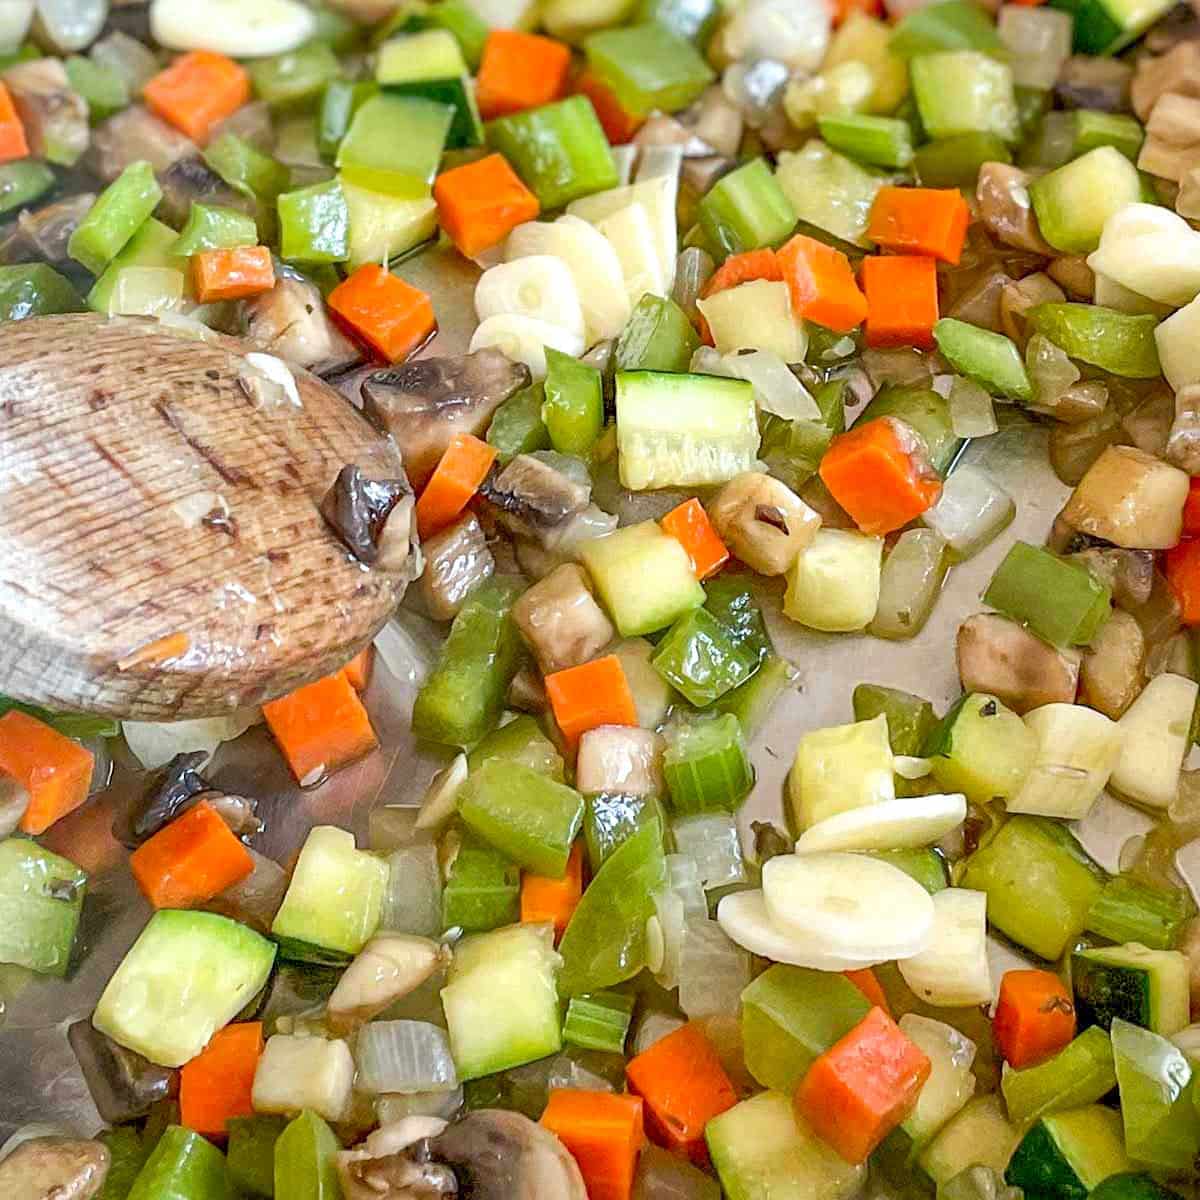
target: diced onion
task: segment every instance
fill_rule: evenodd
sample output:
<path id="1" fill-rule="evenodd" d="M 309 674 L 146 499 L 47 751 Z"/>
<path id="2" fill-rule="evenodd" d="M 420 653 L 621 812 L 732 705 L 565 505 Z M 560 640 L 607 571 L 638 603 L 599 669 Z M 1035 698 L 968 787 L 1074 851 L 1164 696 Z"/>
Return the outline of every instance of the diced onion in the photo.
<path id="1" fill-rule="evenodd" d="M 923 523 L 942 537 L 954 558 L 961 560 L 972 556 L 991 542 L 1013 519 L 1015 508 L 1012 498 L 984 471 L 972 465 L 964 465 L 955 470 L 946 480 L 937 503 L 922 515 Z"/>
<path id="2" fill-rule="evenodd" d="M 1155 826 L 1153 818 L 1103 791 L 1097 801 L 1084 817 L 1069 824 L 1068 828 L 1087 854 L 1110 875 L 1119 873 L 1123 849 L 1132 839 L 1144 836 Z"/>
<path id="3" fill-rule="evenodd" d="M 726 373 L 752 383 L 756 403 L 759 409 L 787 420 L 820 418 L 820 411 L 814 399 L 796 376 L 779 356 L 769 351 L 757 350 L 747 354 L 731 354 L 723 356 Z"/>
<path id="4" fill-rule="evenodd" d="M 630 1046 L 632 1055 L 640 1054 L 662 1039 L 683 1026 L 686 1022 L 677 1015 L 651 1010 L 639 1020 L 633 1034 Z"/>
<path id="5" fill-rule="evenodd" d="M 829 44 L 831 20 L 829 7 L 822 0 L 746 0 L 735 12 L 723 35 L 723 49 L 730 59 L 775 59 L 798 71 L 815 72 L 820 66 Z"/>
<path id="6" fill-rule="evenodd" d="M 706 891 L 746 881 L 745 867 L 737 825 L 732 817 L 724 814 L 706 814 L 675 820 L 672 829 L 679 852 L 692 858 L 697 864 L 698 875 Z"/>
<path id="7" fill-rule="evenodd" d="M 220 744 L 236 739 L 259 720 L 260 714 L 258 709 L 243 709 L 227 717 L 203 718 L 166 723 L 122 722 L 122 731 L 129 748 L 145 769 L 153 769 L 163 766 L 178 754 L 199 751 L 212 754 Z"/>
<path id="8" fill-rule="evenodd" d="M 381 930 L 431 937 L 437 936 L 442 931 L 441 896 L 441 878 L 436 844 L 430 842 L 417 842 L 394 850 L 388 860 L 390 872 L 382 907 L 379 926 Z"/>
<path id="9" fill-rule="evenodd" d="M 1053 88 L 1062 67 L 1071 52 L 1073 20 L 1070 13 L 1052 9 L 1031 8 L 1009 3 L 1001 7 L 997 21 L 997 34 L 1010 52 L 1009 59 L 1015 86 L 1046 90 Z"/>
<path id="10" fill-rule="evenodd" d="M 387 1094 L 376 1097 L 374 1106 L 376 1115 L 381 1127 L 414 1116 L 425 1116 L 449 1120 L 459 1111 L 463 1104 L 463 1089 L 461 1084 L 451 1091 L 437 1091 L 403 1094 Z"/>
<path id="11" fill-rule="evenodd" d="M 948 399 L 952 430 L 957 437 L 968 438 L 988 436 L 998 431 L 998 426 L 992 398 L 978 383 L 956 376 L 951 387 Z"/>
<path id="12" fill-rule="evenodd" d="M 358 1071 L 355 1087 L 370 1094 L 403 1093 L 423 1093 L 452 1090 L 459 1084 L 446 1033 L 443 1029 L 426 1022 L 399 1020 L 395 1021 L 374 1021 L 364 1026 L 357 1036 L 355 1055 Z"/>
<path id="13" fill-rule="evenodd" d="M 1080 372 L 1065 352 L 1043 335 L 1035 333 L 1029 340 L 1026 349 L 1026 364 L 1034 391 L 1034 409 L 1053 414 L 1056 406 L 1068 389 L 1080 379 Z"/>
<path id="14" fill-rule="evenodd" d="M 750 981 L 750 955 L 730 939 L 717 923 L 705 917 L 691 916 L 685 922 L 679 969 L 679 1005 L 690 1019 L 726 1015 L 736 1015 L 739 1011 L 741 993 Z"/>
<path id="15" fill-rule="evenodd" d="M 875 636 L 900 640 L 914 637 L 924 626 L 934 606 L 947 569 L 946 544 L 941 535 L 932 529 L 910 529 L 901 535 L 884 561 L 880 578 L 880 591 L 876 613 L 867 630 Z"/>
<path id="16" fill-rule="evenodd" d="M 687 912 L 707 913 L 707 905 L 697 863 L 691 856 L 679 853 L 672 853 L 665 856 L 668 875 L 668 885 L 671 890 L 680 896 Z"/>

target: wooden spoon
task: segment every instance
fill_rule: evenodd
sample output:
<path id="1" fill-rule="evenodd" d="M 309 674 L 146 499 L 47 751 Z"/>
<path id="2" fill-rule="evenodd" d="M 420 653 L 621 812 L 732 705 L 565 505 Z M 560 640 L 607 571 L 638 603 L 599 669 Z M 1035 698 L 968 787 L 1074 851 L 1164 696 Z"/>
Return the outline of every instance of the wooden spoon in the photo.
<path id="1" fill-rule="evenodd" d="M 245 358 L 254 348 L 231 337 L 202 339 L 149 320 L 82 315 L 49 317 L 0 325 L 0 694 L 49 707 L 150 721 L 215 716 L 274 697 L 337 669 L 371 640 L 390 615 L 414 572 L 416 552 L 368 565 L 353 556 L 317 508 L 343 467 L 354 463 L 370 479 L 405 479 L 400 454 L 340 393 L 302 370 L 292 370 L 300 405 L 262 374 L 279 360 Z"/>

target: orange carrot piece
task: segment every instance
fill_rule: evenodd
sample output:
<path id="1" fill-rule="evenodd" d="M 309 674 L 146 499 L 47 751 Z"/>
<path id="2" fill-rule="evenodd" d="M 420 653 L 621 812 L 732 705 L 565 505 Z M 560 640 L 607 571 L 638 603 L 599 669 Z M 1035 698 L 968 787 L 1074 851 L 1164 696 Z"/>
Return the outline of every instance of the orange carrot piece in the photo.
<path id="1" fill-rule="evenodd" d="M 1015 1069 L 1031 1066 L 1052 1056 L 1068 1044 L 1075 1037 L 1076 1015 L 1070 991 L 1058 976 L 1044 969 L 1008 970 L 1002 977 L 993 1023 L 994 1039 L 1005 1061 Z"/>
<path id="2" fill-rule="evenodd" d="M 1192 477 L 1189 484 L 1189 493 L 1184 505 L 1182 534 L 1184 538 L 1200 536 L 1200 478 Z"/>
<path id="3" fill-rule="evenodd" d="M 6 162 L 27 157 L 30 152 L 23 124 L 6 85 L 0 80 L 0 162 Z"/>
<path id="4" fill-rule="evenodd" d="M 709 279 L 701 291 L 701 298 L 706 298 L 718 292 L 749 282 L 760 280 L 778 282 L 784 279 L 783 269 L 774 250 L 769 248 L 761 248 L 728 256 Z"/>
<path id="5" fill-rule="evenodd" d="M 577 1162 L 590 1200 L 629 1200 L 632 1194 L 637 1160 L 645 1140 L 643 1121 L 643 1101 L 636 1096 L 580 1089 L 553 1088 L 541 1119 L 541 1125 L 557 1136 Z"/>
<path id="6" fill-rule="evenodd" d="M 846 978 L 868 999 L 873 1006 L 878 1007 L 890 1015 L 890 1007 L 883 989 L 872 969 L 868 968 L 849 970 L 843 972 Z"/>
<path id="7" fill-rule="evenodd" d="M 385 361 L 395 363 L 405 358 L 426 341 L 436 328 L 436 320 L 430 297 L 377 264 L 364 264 L 330 292 L 326 302 L 330 310 L 353 332 Z"/>
<path id="8" fill-rule="evenodd" d="M 904 526 L 934 504 L 941 493 L 941 483 L 930 467 L 921 446 L 906 426 L 892 418 L 882 417 L 858 425 L 833 439 L 819 466 L 820 477 L 836 500 L 864 533 L 877 535 L 889 533 Z"/>
<path id="9" fill-rule="evenodd" d="M 497 449 L 471 434 L 455 434 L 416 503 L 416 512 L 419 535 L 424 538 L 452 523 L 479 489 L 496 459 Z"/>
<path id="10" fill-rule="evenodd" d="M 880 16 L 883 11 L 881 0 L 828 0 L 834 26 L 838 26 L 845 22 L 854 12 L 861 12 L 870 16 Z M 1019 2 L 1029 2 L 1029 0 L 1019 0 Z M 1033 0 L 1034 3 L 1042 0 Z"/>
<path id="11" fill-rule="evenodd" d="M 271 251 L 266 246 L 240 247 L 212 249 L 196 253 L 192 259 L 193 281 L 197 299 L 201 303 L 240 299 L 259 294 L 273 288 L 276 282 Z"/>
<path id="12" fill-rule="evenodd" d="M 141 891 L 155 908 L 186 908 L 205 902 L 250 874 L 255 864 L 250 853 L 212 806 L 205 801 L 200 801 L 147 840 L 130 855 L 130 869 Z"/>
<path id="13" fill-rule="evenodd" d="M 568 858 L 566 872 L 563 878 L 557 879 L 526 872 L 522 872 L 520 902 L 521 922 L 535 924 L 550 922 L 554 927 L 556 941 L 560 938 L 581 898 L 582 892 L 582 843 L 576 840 Z"/>
<path id="14" fill-rule="evenodd" d="M 373 645 L 368 645 L 346 664 L 343 671 L 354 690 L 360 693 L 364 691 L 368 685 L 373 665 L 374 651 Z"/>
<path id="15" fill-rule="evenodd" d="M 631 141 L 646 118 L 628 112 L 610 87 L 590 71 L 585 69 L 576 78 L 573 85 L 573 92 L 588 97 L 610 145 L 622 145 Z"/>
<path id="16" fill-rule="evenodd" d="M 734 1106 L 738 1097 L 714 1046 L 698 1024 L 689 1023 L 656 1042 L 628 1063 L 626 1073 L 627 1087 L 645 1100 L 647 1128 L 651 1139 L 672 1152 L 686 1156 L 702 1167 L 709 1161 L 703 1133 L 707 1122 Z"/>
<path id="17" fill-rule="evenodd" d="M 492 154 L 473 162 L 444 172 L 435 179 L 433 194 L 438 206 L 439 223 L 464 256 L 473 258 L 502 241 L 516 225 L 536 218 L 540 210 L 538 199 L 525 185 L 502 155 Z"/>
<path id="18" fill-rule="evenodd" d="M 960 259 L 970 218 L 969 207 L 958 188 L 943 189 L 885 186 L 877 194 L 871 210 L 867 235 L 882 248 L 902 254 L 927 255 L 950 264 L 957 264 Z"/>
<path id="19" fill-rule="evenodd" d="M 571 58 L 570 47 L 551 38 L 509 29 L 492 29 L 485 42 L 477 78 L 476 99 L 482 118 L 490 119 L 540 106 L 558 99 L 564 92 Z"/>
<path id="20" fill-rule="evenodd" d="M 145 103 L 160 117 L 176 127 L 197 143 L 204 143 L 215 125 L 228 117 L 250 99 L 251 85 L 248 74 L 238 63 L 222 54 L 204 50 L 195 50 L 176 58 L 171 65 L 153 77 L 145 86 L 142 93 Z"/>
<path id="21" fill-rule="evenodd" d="M 218 1137 L 226 1135 L 226 1122 L 231 1119 L 253 1115 L 251 1095 L 255 1071 L 264 1047 L 263 1027 L 260 1021 L 229 1024 L 215 1033 L 203 1051 L 181 1067 L 179 1083 L 180 1118 L 183 1126 L 203 1135 Z"/>
<path id="22" fill-rule="evenodd" d="M 798 233 L 777 252 L 776 259 L 788 288 L 793 313 L 836 332 L 848 332 L 861 324 L 867 315 L 867 301 L 856 283 L 850 261 L 845 254 L 812 238 Z"/>
<path id="23" fill-rule="evenodd" d="M 689 556 L 693 571 L 698 579 L 703 580 L 721 568 L 730 559 L 730 552 L 713 527 L 706 511 L 698 499 L 693 497 L 667 513 L 660 521 L 662 530 L 679 541 Z"/>
<path id="24" fill-rule="evenodd" d="M 365 708 L 343 671 L 339 671 L 262 706 L 265 720 L 298 782 L 310 782 L 374 749 L 377 741 Z"/>
<path id="25" fill-rule="evenodd" d="M 861 269 L 862 288 L 867 300 L 866 339 L 869 346 L 875 348 L 903 346 L 932 349 L 935 344 L 933 329 L 939 316 L 935 260 L 928 256 L 874 256 L 864 259 Z"/>
<path id="26" fill-rule="evenodd" d="M 602 725 L 637 726 L 636 706 L 620 659 L 614 655 L 608 655 L 576 666 L 555 672 L 545 677 L 545 688 L 556 721 L 569 748 L 575 747 L 582 733 Z"/>
<path id="27" fill-rule="evenodd" d="M 1200 539 L 1186 539 L 1167 551 L 1165 557 L 1165 572 L 1168 585 L 1180 608 L 1181 620 L 1188 625 L 1200 624 Z"/>
<path id="28" fill-rule="evenodd" d="M 862 1163 L 911 1110 L 931 1070 L 930 1060 L 899 1028 L 882 1009 L 875 1006 L 859 1024 L 813 1062 L 793 1097 L 797 1114 L 847 1162 Z"/>
<path id="29" fill-rule="evenodd" d="M 28 793 L 29 803 L 19 825 L 23 832 L 39 836 L 55 822 L 82 805 L 87 798 L 94 765 L 92 753 L 43 722 L 13 708 L 0 718 L 0 772 L 16 779 Z"/>

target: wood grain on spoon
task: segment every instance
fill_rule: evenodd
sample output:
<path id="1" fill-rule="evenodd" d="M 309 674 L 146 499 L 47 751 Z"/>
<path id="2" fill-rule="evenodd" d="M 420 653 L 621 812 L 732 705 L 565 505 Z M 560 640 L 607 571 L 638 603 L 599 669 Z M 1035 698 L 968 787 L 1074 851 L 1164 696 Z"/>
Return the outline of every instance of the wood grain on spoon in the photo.
<path id="1" fill-rule="evenodd" d="M 290 402 L 243 358 L 252 349 L 232 338 L 195 339 L 148 320 L 108 320 L 91 314 L 52 317 L 0 325 L 0 693 L 45 706 L 150 720 L 219 715 L 288 691 L 338 668 L 371 639 L 393 610 L 412 572 L 412 557 L 365 565 L 350 554 L 317 509 L 342 467 L 352 463 L 373 479 L 405 478 L 397 448 L 330 387 L 303 371 L 293 370 L 301 405 Z"/>

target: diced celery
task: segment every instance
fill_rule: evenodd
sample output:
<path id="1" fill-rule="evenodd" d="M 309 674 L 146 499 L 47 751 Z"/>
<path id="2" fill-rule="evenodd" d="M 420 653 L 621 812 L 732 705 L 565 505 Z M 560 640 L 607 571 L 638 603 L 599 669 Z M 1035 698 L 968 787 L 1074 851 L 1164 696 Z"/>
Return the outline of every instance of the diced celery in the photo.
<path id="1" fill-rule="evenodd" d="M 290 171 L 284 165 L 233 133 L 227 132 L 220 135 L 203 150 L 204 162 L 230 186 L 242 194 L 256 199 L 265 204 L 273 205 L 277 197 L 287 189 Z"/>
<path id="2" fill-rule="evenodd" d="M 600 31 L 585 39 L 584 48 L 590 69 L 614 92 L 622 108 L 635 116 L 647 116 L 654 110 L 673 112 L 686 107 L 715 78 L 711 68 L 690 42 L 660 23 L 651 22 Z"/>
<path id="3" fill-rule="evenodd" d="M 45 163 L 30 158 L 0 164 L 0 215 L 31 204 L 55 185 L 55 174 Z"/>
<path id="4" fill-rule="evenodd" d="M 254 61 L 248 67 L 256 95 L 277 110 L 299 110 L 313 105 L 327 85 L 339 76 L 340 64 L 333 50 L 327 45 L 318 41 L 311 41 L 297 49 L 271 57 Z"/>
<path id="5" fill-rule="evenodd" d="M 68 250 L 70 256 L 98 277 L 152 214 L 163 194 L 149 162 L 140 161 L 128 165 L 118 178 L 103 191 L 69 239 Z"/>
<path id="6" fill-rule="evenodd" d="M 618 341 L 615 353 L 615 361 L 618 371 L 647 371 L 686 372 L 693 354 L 699 345 L 699 338 L 686 315 L 673 300 L 647 293 L 638 302 Z"/>
<path id="7" fill-rule="evenodd" d="M 30 263 L 0 267 L 0 321 L 21 320 L 32 317 L 84 310 L 84 302 L 71 282 L 45 263 Z"/>
<path id="8" fill-rule="evenodd" d="M 1116 1086 L 1113 1050 L 1108 1033 L 1093 1025 L 1081 1033 L 1062 1049 L 1045 1061 L 1017 1070 L 1005 1067 L 1001 1080 L 1001 1089 L 1010 1117 L 1015 1124 L 1026 1127 L 1046 1113 L 1073 1108 L 1101 1100 Z"/>
<path id="9" fill-rule="evenodd" d="M 736 717 L 746 738 L 752 739 L 764 725 L 773 705 L 791 681 L 793 672 L 787 660 L 770 653 L 757 672 L 749 680 L 717 700 L 713 706 L 713 711 L 731 714 Z"/>
<path id="10" fill-rule="evenodd" d="M 172 247 L 177 239 L 176 232 L 152 216 L 142 224 L 134 235 L 113 259 L 88 294 L 87 302 L 91 310 L 108 313 L 122 271 L 129 267 L 168 268 L 179 269 L 187 264 L 174 256 Z"/>
<path id="11" fill-rule="evenodd" d="M 721 810 L 735 812 L 753 786 L 754 774 L 737 717 L 727 714 L 715 720 L 682 724 L 667 732 L 667 744 L 663 759 L 663 770 L 674 811 L 685 814 Z"/>
<path id="12" fill-rule="evenodd" d="M 432 197 L 408 199 L 365 189 L 342 178 L 341 187 L 347 210 L 349 236 L 347 266 L 351 272 L 365 263 L 379 263 L 384 266 L 431 239 L 437 231 L 437 209 Z"/>
<path id="13" fill-rule="evenodd" d="M 759 668 L 760 660 L 755 649 L 737 643 L 726 628 L 705 608 L 691 610 L 678 619 L 659 644 L 651 658 L 651 663 L 663 678 L 697 707 L 705 707 L 746 681 Z"/>
<path id="14" fill-rule="evenodd" d="M 1100 146 L 1113 146 L 1132 162 L 1136 162 L 1145 135 L 1141 124 L 1131 115 L 1091 110 L 1077 110 L 1071 114 L 1075 129 L 1074 156 L 1078 157 Z"/>
<path id="15" fill-rule="evenodd" d="M 1018 140 L 1020 131 L 1011 70 L 1006 64 L 973 49 L 922 54 L 911 61 L 910 68 L 913 91 L 925 131 L 933 139 L 972 133 L 992 133 L 1010 143 Z"/>
<path id="16" fill-rule="evenodd" d="M 563 1028 L 563 1041 L 583 1048 L 619 1054 L 623 1054 L 635 1002 L 635 996 L 607 991 L 596 992 L 572 997 L 569 1001 Z"/>
<path id="17" fill-rule="evenodd" d="M 699 223 L 711 244 L 725 256 L 761 247 L 780 245 L 795 227 L 797 214 L 783 180 L 773 176 L 765 160 L 757 158 L 724 176 L 705 194 L 698 208 Z"/>
<path id="18" fill-rule="evenodd" d="M 1183 890 L 1153 887 L 1128 876 L 1122 875 L 1109 880 L 1089 910 L 1086 930 L 1112 942 L 1136 942 L 1154 950 L 1169 950 L 1176 945 L 1182 925 L 1194 910 Z"/>
<path id="19" fill-rule="evenodd" d="M 915 756 L 920 755 L 925 742 L 938 723 L 932 704 L 919 696 L 880 685 L 863 683 L 856 686 L 852 696 L 853 711 L 856 722 L 866 722 L 882 714 L 886 719 L 889 742 L 892 753 L 899 756 Z"/>
<path id="20" fill-rule="evenodd" d="M 316 1112 L 306 1109 L 286 1126 L 275 1143 L 274 1158 L 274 1195 L 281 1200 L 340 1200 L 341 1192 L 336 1163 L 340 1143 L 330 1127 Z"/>
<path id="21" fill-rule="evenodd" d="M 749 647 L 761 662 L 772 652 L 772 645 L 753 589 L 752 576 L 745 572 L 725 571 L 709 581 L 704 606 L 730 634 L 735 644 Z"/>
<path id="22" fill-rule="evenodd" d="M 126 1125 L 103 1131 L 96 1137 L 109 1151 L 109 1168 L 96 1200 L 126 1200 L 138 1175 L 145 1163 L 150 1148 L 145 1145 L 138 1130 L 131 1126 Z M 270 1191 L 261 1194 L 270 1196 Z"/>
<path id="23" fill-rule="evenodd" d="M 821 136 L 829 146 L 855 160 L 880 167 L 905 168 L 912 162 L 914 152 L 910 125 L 897 118 L 853 113 L 821 115 L 818 119 L 818 126 Z"/>
<path id="24" fill-rule="evenodd" d="M 172 248 L 172 253 L 183 259 L 205 250 L 255 245 L 258 241 L 257 227 L 253 217 L 239 210 L 194 202 L 191 206 L 188 218 L 177 241 Z"/>
<path id="25" fill-rule="evenodd" d="M 498 759 L 519 764 L 559 782 L 564 780 L 564 765 L 562 757 L 552 741 L 545 734 L 535 718 L 527 714 L 523 714 L 493 730 L 478 742 L 467 757 L 468 769 L 476 773 L 488 759 Z"/>
<path id="26" fill-rule="evenodd" d="M 832 815 L 894 798 L 893 757 L 888 738 L 887 719 L 881 714 L 871 720 L 811 731 L 801 736 L 788 784 L 789 797 L 796 826 L 803 831 Z"/>
<path id="27" fill-rule="evenodd" d="M 932 759 L 932 771 L 939 784 L 948 791 L 960 791 L 976 803 L 988 804 L 998 798 L 1009 798 L 1018 791 L 1035 757 L 1037 738 L 1019 717 L 994 697 L 983 693 L 971 693 L 953 705 L 939 725 L 929 736 L 923 749 L 924 756 Z"/>
<path id="28" fill-rule="evenodd" d="M 464 822 L 480 836 L 492 844 L 521 866 L 541 875 L 560 879 L 565 873 L 568 855 L 581 826 L 584 804 L 576 790 L 518 763 L 491 757 L 470 775 L 459 793 L 458 808 Z"/>
<path id="29" fill-rule="evenodd" d="M 126 1200 L 228 1200 L 231 1187 L 225 1157 L 218 1149 L 198 1133 L 172 1124 L 167 1127 L 140 1171 Z M 308 1200 L 302 1193 L 296 1192 L 297 1200 Z"/>
<path id="30" fill-rule="evenodd" d="M 593 876 L 615 850 L 637 831 L 653 822 L 660 831 L 660 843 L 666 831 L 666 817 L 660 802 L 656 797 L 601 793 L 588 796 L 584 822 L 584 833 L 590 868 Z"/>
<path id="31" fill-rule="evenodd" d="M 990 132 L 970 132 L 932 141 L 914 151 L 913 168 L 919 182 L 923 187 L 961 187 L 974 188 L 980 168 L 984 162 L 1010 163 L 1012 159 L 1010 150 L 1002 137 Z"/>
<path id="32" fill-rule="evenodd" d="M 1007 936 L 1045 959 L 1056 960 L 1084 929 L 1090 909 L 1103 886 L 1097 872 L 1064 828 L 1044 818 L 1013 816 L 999 830 L 993 838 L 967 858 L 961 886 L 988 893 L 988 921 Z"/>
<path id="33" fill-rule="evenodd" d="M 347 260 L 349 253 L 349 216 L 345 197 L 338 179 L 334 179 L 280 195 L 277 200 L 280 229 L 280 252 L 283 259 L 312 263 L 330 263 Z"/>
<path id="34" fill-rule="evenodd" d="M 442 923 L 447 928 L 461 927 L 468 932 L 485 932 L 519 920 L 519 868 L 493 847 L 465 838 L 453 860 L 442 893 Z"/>
<path id="35" fill-rule="evenodd" d="M 891 53 L 906 60 L 940 51 L 973 50 L 992 54 L 1003 51 L 1001 40 L 986 9 L 970 0 L 942 0 L 936 3 L 908 11 L 896 25 L 889 44 Z"/>
<path id="36" fill-rule="evenodd" d="M 811 543 L 800 552 L 789 572 L 783 607 L 784 615 L 810 628 L 831 632 L 852 632 L 865 628 L 875 616 L 879 602 L 882 562 L 883 539 L 845 530 L 820 528 Z"/>
<path id="37" fill-rule="evenodd" d="M 541 417 L 553 449 L 561 453 L 585 457 L 603 431 L 604 411 L 601 376 L 598 369 L 550 347 L 546 348 L 547 373 L 544 383 L 544 402 L 541 409 Z"/>
<path id="38" fill-rule="evenodd" d="M 455 113 L 449 106 L 422 97 L 381 93 L 366 100 L 355 114 L 338 151 L 336 162 L 340 172 L 351 182 L 372 190 L 413 199 L 427 196 L 439 163 Z"/>
<path id="39" fill-rule="evenodd" d="M 942 318 L 933 329 L 939 350 L 956 370 L 979 383 L 991 394 L 1010 398 L 1027 403 L 1033 400 L 1032 388 L 1020 353 L 1011 338 L 953 318 Z"/>

